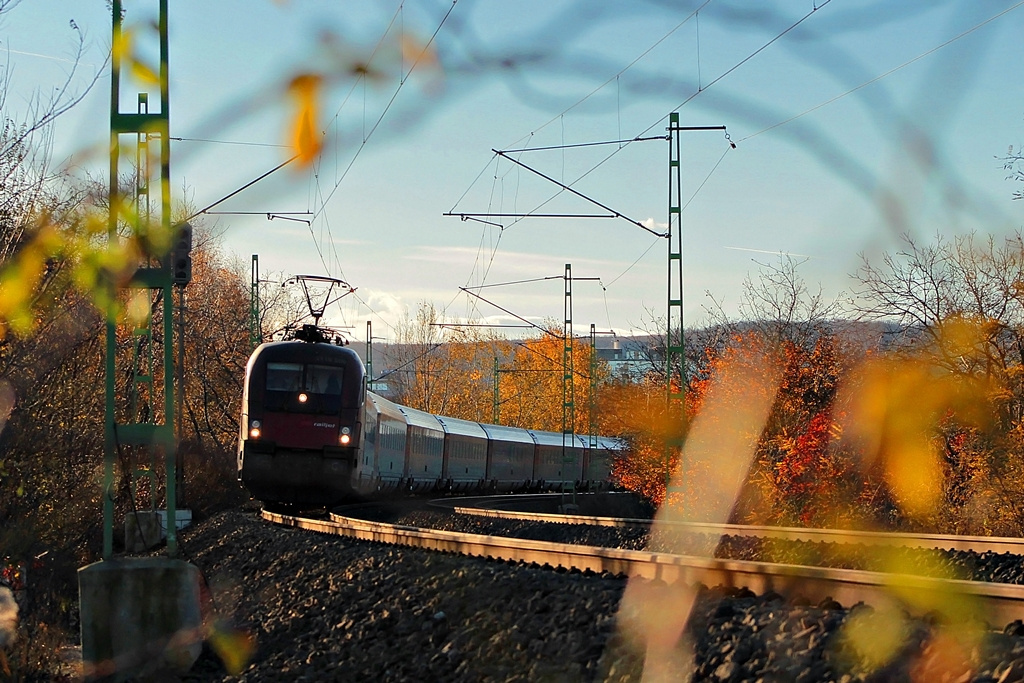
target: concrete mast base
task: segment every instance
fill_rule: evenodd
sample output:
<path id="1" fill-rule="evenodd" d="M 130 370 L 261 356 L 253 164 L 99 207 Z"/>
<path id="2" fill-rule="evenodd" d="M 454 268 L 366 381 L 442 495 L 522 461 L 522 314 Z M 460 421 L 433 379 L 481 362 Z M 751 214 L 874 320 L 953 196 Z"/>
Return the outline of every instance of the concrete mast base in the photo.
<path id="1" fill-rule="evenodd" d="M 78 570 L 79 583 L 82 653 L 85 678 L 93 680 L 99 679 L 122 680 L 132 677 L 147 677 L 165 672 L 182 673 L 187 672 L 199 657 L 203 640 L 200 594 L 200 573 L 197 567 L 184 561 L 158 557 L 154 558 L 126 558 L 97 562 Z"/>

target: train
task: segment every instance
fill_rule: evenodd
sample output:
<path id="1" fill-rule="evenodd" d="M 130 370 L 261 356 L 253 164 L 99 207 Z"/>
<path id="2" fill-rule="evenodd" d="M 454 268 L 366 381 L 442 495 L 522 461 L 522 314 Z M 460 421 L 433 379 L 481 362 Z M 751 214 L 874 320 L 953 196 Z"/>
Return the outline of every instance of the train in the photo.
<path id="1" fill-rule="evenodd" d="M 611 461 L 622 445 L 617 439 L 557 433 L 476 422 L 428 413 L 398 404 L 368 390 L 363 362 L 353 350 L 314 325 L 305 325 L 288 340 L 263 343 L 254 350 L 246 366 L 237 457 L 238 479 L 254 497 L 267 505 L 321 507 L 402 492 L 523 492 L 607 490 Z"/>

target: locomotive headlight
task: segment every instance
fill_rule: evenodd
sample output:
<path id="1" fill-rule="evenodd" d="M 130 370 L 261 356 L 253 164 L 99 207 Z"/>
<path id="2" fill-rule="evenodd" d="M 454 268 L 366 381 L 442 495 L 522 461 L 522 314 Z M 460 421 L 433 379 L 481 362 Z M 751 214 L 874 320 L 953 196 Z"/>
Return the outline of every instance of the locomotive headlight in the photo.
<path id="1" fill-rule="evenodd" d="M 298 394 L 298 399 L 300 403 L 306 403 L 308 399 L 308 398 L 307 394 L 303 393 Z"/>
<path id="2" fill-rule="evenodd" d="M 339 440 L 342 445 L 347 445 L 350 441 L 350 435 L 348 434 L 342 434 Z"/>
<path id="3" fill-rule="evenodd" d="M 252 420 L 251 422 L 249 436 L 253 439 L 258 439 L 261 435 L 261 424 L 260 420 Z"/>
<path id="4" fill-rule="evenodd" d="M 347 435 L 351 434 L 351 429 L 348 427 L 343 427 L 341 431 L 342 435 Z"/>

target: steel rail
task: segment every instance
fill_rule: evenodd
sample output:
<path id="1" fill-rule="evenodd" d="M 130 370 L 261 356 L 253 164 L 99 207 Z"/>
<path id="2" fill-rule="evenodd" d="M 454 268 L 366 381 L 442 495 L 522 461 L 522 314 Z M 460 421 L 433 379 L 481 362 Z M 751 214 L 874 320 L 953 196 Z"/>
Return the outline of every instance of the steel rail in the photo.
<path id="1" fill-rule="evenodd" d="M 1014 537 L 950 535 L 915 533 L 864 531 L 752 525 L 742 525 L 671 521 L 664 520 L 657 523 L 686 533 L 763 538 L 824 543 L 838 543 L 932 549 L 1003 553 L 1024 555 L 1024 538 Z M 455 513 L 521 521 L 620 527 L 650 528 L 654 521 L 647 519 L 621 518 L 527 512 L 497 509 L 491 506 L 509 502 L 521 501 L 531 496 L 492 496 L 484 498 L 461 499 L 459 504 L 448 505 L 449 501 L 434 501 Z M 489 507 L 476 507 L 473 500 L 485 503 Z"/>
<path id="2" fill-rule="evenodd" d="M 957 621 L 972 619 L 1001 626 L 1018 619 L 1024 619 L 1024 586 L 929 578 L 908 575 L 719 559 L 565 544 L 434 530 L 410 526 L 367 521 L 332 515 L 330 520 L 310 519 L 264 511 L 262 518 L 279 525 L 365 540 L 566 569 L 658 580 L 668 584 L 719 586 L 749 589 L 758 595 L 773 591 L 788 597 L 800 596 L 814 604 L 830 598 L 848 607 L 860 602 L 873 605 L 896 603 L 911 614 L 920 615 L 951 607 Z"/>

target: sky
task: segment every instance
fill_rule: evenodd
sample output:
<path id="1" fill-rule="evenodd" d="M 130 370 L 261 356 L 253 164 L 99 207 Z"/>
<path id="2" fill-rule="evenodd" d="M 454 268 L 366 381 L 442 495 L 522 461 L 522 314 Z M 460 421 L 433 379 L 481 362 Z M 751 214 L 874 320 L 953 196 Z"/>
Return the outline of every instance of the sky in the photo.
<path id="1" fill-rule="evenodd" d="M 247 273 L 251 255 L 258 254 L 262 277 L 278 283 L 297 273 L 342 278 L 357 291 L 329 309 L 324 319 L 361 340 L 371 319 L 375 336 L 393 339 L 399 322 L 427 301 L 453 321 L 563 323 L 565 264 L 571 264 L 574 332 L 650 330 L 667 309 L 667 242 L 634 223 L 663 232 L 668 216 L 668 143 L 663 139 L 595 145 L 665 135 L 669 112 L 678 111 L 681 125 L 726 128 L 680 133 L 685 324 L 700 325 L 715 307 L 734 319 L 740 315 L 744 280 L 790 254 L 810 288 L 833 298 L 853 292 L 860 260 L 898 251 L 903 233 L 923 242 L 972 232 L 1006 236 L 1021 228 L 1022 206 L 999 158 L 1024 143 L 1023 8 L 1018 0 L 551 1 L 443 0 L 172 0 L 169 9 L 171 185 L 198 210 L 213 204 L 287 160 L 296 106 L 288 87 L 298 75 L 316 75 L 321 81 L 315 127 L 323 150 L 310 165 L 290 164 L 216 206 L 200 218 Z M 75 93 L 99 77 L 82 102 L 55 123 L 52 162 L 105 179 L 109 133 L 111 21 L 105 0 L 23 0 L 0 16 L 0 58 L 6 65 L 5 117 L 21 118 L 69 78 Z M 156 0 L 127 0 L 126 18 L 142 61 L 154 61 Z M 481 214 L 607 214 L 599 204 L 626 218 L 486 217 Z M 123 81 L 121 111 L 133 111 L 141 82 Z M 85 50 L 71 74 L 80 35 Z"/>

